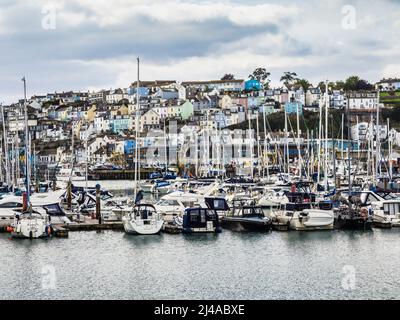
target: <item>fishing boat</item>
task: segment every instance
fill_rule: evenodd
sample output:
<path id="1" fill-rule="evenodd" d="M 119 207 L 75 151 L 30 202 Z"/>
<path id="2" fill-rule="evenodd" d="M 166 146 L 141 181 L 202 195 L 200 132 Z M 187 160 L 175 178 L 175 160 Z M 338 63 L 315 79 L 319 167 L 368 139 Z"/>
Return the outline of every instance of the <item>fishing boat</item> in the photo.
<path id="1" fill-rule="evenodd" d="M 214 210 L 206 208 L 202 208 L 198 207 L 199 208 L 190 208 L 186 209 L 183 216 L 182 227 L 182 232 L 187 234 L 196 233 L 220 233 L 222 229 L 221 228 L 219 219 L 218 215 Z"/>
<path id="2" fill-rule="evenodd" d="M 159 234 L 163 226 L 164 222 L 160 214 L 158 214 L 154 206 L 150 204 L 136 204 L 133 209 L 130 213 L 123 216 L 122 220 L 125 232 L 129 234 L 144 235 L 150 235 Z"/>

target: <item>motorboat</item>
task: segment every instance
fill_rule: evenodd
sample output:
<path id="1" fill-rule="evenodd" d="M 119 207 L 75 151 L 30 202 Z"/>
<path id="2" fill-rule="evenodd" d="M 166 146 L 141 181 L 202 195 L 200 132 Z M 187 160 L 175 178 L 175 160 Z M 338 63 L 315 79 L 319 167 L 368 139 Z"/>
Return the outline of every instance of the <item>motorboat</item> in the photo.
<path id="1" fill-rule="evenodd" d="M 230 229 L 236 231 L 270 231 L 272 223 L 272 219 L 265 216 L 262 208 L 246 201 L 240 200 L 234 200 L 232 206 L 225 216 L 221 217 L 221 223 L 222 227 Z M 211 201 L 214 203 L 217 201 L 213 200 Z M 224 199 L 220 199 L 221 202 Z"/>
<path id="2" fill-rule="evenodd" d="M 313 230 L 332 230 L 334 226 L 334 213 L 332 203 L 315 203 L 316 195 L 311 193 L 291 192 L 286 194 L 288 199 L 286 203 L 281 204 L 280 208 L 276 213 L 275 219 L 279 224 L 286 225 L 291 229 L 300 231 Z"/>
<path id="3" fill-rule="evenodd" d="M 222 232 L 218 215 L 214 210 L 206 208 L 196 207 L 198 208 L 189 208 L 185 210 L 183 217 L 182 228 L 182 232 L 187 234 L 196 233 L 218 233 Z"/>

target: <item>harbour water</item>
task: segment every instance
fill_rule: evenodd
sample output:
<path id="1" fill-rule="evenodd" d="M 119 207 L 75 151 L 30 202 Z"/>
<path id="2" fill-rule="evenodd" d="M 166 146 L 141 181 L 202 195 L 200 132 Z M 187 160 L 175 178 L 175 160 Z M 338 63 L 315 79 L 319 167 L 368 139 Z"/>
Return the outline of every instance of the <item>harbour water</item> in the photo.
<path id="1" fill-rule="evenodd" d="M 386 230 L 376 229 L 368 232 L 345 231 L 307 232 L 236 233 L 225 230 L 219 235 L 182 235 L 130 236 L 117 231 L 95 232 L 71 232 L 68 239 L 31 240 L 14 240 L 5 234 L 0 234 L 0 299 L 400 299 L 400 280 L 397 275 L 400 262 L 400 229 Z"/>

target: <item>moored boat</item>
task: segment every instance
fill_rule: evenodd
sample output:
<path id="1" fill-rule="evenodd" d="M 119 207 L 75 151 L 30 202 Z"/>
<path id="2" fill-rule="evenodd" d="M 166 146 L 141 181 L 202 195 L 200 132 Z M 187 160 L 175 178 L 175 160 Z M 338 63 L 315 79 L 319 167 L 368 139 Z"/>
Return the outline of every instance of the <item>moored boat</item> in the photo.
<path id="1" fill-rule="evenodd" d="M 125 232 L 129 234 L 144 235 L 152 235 L 160 233 L 163 226 L 164 222 L 160 214 L 156 210 L 154 206 L 150 204 L 136 204 L 133 209 L 130 213 L 123 216 L 122 220 Z"/>

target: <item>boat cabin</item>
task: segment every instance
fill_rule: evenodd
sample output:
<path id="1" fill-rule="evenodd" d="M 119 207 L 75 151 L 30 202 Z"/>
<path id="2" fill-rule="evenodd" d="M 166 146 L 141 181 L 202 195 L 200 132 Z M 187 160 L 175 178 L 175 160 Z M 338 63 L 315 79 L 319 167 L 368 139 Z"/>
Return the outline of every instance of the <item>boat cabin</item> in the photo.
<path id="1" fill-rule="evenodd" d="M 221 232 L 221 226 L 220 228 L 219 218 L 215 210 L 210 209 L 206 208 L 202 208 L 192 208 L 186 209 L 183 218 L 183 227 L 182 231 L 185 233 L 217 233 Z"/>
<path id="2" fill-rule="evenodd" d="M 144 221 L 145 224 L 150 222 L 152 220 L 157 218 L 157 212 L 154 206 L 149 204 L 139 204 L 134 207 L 133 213 L 135 218 L 135 219 L 139 219 Z"/>

